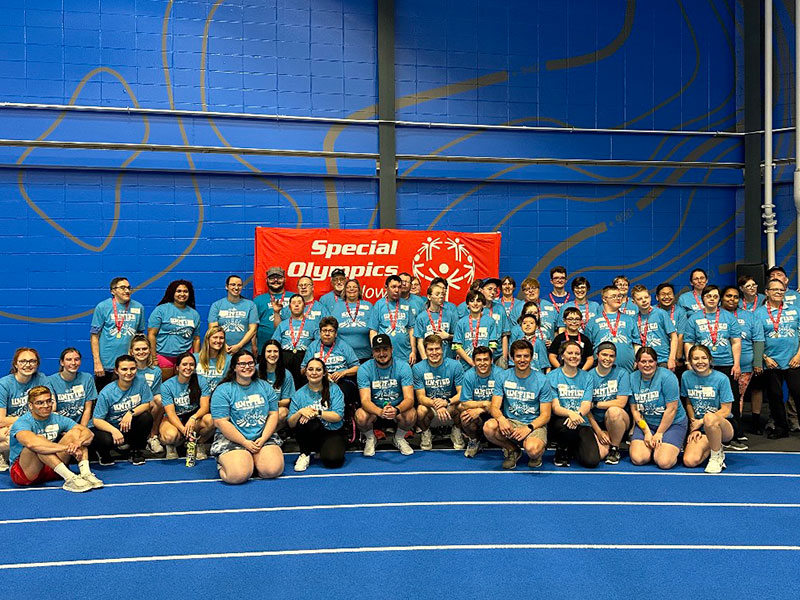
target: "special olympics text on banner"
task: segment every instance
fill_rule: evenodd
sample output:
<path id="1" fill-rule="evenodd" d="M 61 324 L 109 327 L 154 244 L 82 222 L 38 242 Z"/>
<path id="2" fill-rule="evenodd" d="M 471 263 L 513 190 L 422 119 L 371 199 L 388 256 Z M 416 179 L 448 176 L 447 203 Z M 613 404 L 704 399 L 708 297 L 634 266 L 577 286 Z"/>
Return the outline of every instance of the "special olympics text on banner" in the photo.
<path id="1" fill-rule="evenodd" d="M 296 289 L 296 281 L 303 276 L 309 276 L 315 281 L 315 295 L 318 297 L 330 290 L 330 273 L 337 267 L 343 268 L 351 278 L 357 278 L 362 285 L 364 298 L 373 302 L 384 295 L 384 281 L 388 275 L 408 272 L 420 278 L 423 292 L 434 277 L 441 276 L 449 281 L 449 300 L 457 303 L 463 301 L 470 284 L 477 278 L 498 276 L 501 237 L 499 232 L 487 233 L 471 233 L 444 231 L 415 231 L 391 229 L 357 230 L 327 229 L 292 229 L 257 227 L 256 231 L 254 285 L 256 295 L 266 292 L 265 272 L 270 266 L 279 266 L 286 270 L 288 289 Z"/>

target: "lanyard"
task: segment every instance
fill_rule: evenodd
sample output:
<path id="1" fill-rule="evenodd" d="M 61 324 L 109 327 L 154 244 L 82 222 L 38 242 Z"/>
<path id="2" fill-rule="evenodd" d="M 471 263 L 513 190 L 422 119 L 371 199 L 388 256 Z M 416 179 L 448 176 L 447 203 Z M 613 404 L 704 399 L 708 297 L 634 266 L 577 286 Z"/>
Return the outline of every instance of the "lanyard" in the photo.
<path id="1" fill-rule="evenodd" d="M 304 315 L 299 328 L 295 337 L 293 326 L 292 328 L 292 321 L 294 320 L 290 315 L 289 322 L 289 327 L 290 338 L 292 343 L 292 347 L 296 349 L 301 337 L 302 332 L 306 321 L 306 316 Z"/>
<path id="2" fill-rule="evenodd" d="M 614 326 L 612 327 L 611 323 L 605 311 L 603 311 L 603 316 L 608 326 L 608 328 L 613 337 L 616 338 L 619 327 L 619 325 L 621 314 L 619 310 L 617 314 Z"/>
<path id="3" fill-rule="evenodd" d="M 589 313 L 589 308 L 588 301 L 584 304 L 586 311 L 585 309 L 585 313 L 581 310 L 581 331 L 585 330 L 587 323 L 588 325 Z M 576 298 L 574 304 L 576 308 L 580 311 L 580 307 Z"/>
<path id="4" fill-rule="evenodd" d="M 397 300 L 393 317 L 390 311 L 388 314 L 388 317 L 390 322 L 391 328 L 393 332 L 396 332 L 399 315 L 399 300 Z M 387 310 L 389 306 L 387 299 Z"/>
<path id="5" fill-rule="evenodd" d="M 473 338 L 473 349 L 479 345 L 480 321 L 481 317 L 479 315 L 476 319 L 475 326 L 473 330 L 473 321 L 471 316 L 468 316 L 468 321 L 470 332 Z"/>
<path id="6" fill-rule="evenodd" d="M 776 335 L 778 335 L 781 318 L 784 303 L 782 302 L 778 310 L 777 319 L 773 319 L 772 312 L 769 302 L 766 302 L 765 304 L 767 308 L 768 314 L 771 321 Z"/>
<path id="7" fill-rule="evenodd" d="M 637 322 L 640 334 L 641 344 L 643 347 L 647 346 L 647 338 L 649 331 L 649 318 L 652 313 L 652 308 L 650 313 L 648 313 L 647 318 L 644 322 L 644 329 L 642 326 L 642 317 L 640 312 L 637 318 Z"/>
<path id="8" fill-rule="evenodd" d="M 552 304 L 558 307 L 559 311 L 568 301 L 569 303 L 570 296 L 569 292 L 567 292 L 563 302 L 560 303 L 555 300 L 555 298 L 552 293 L 548 294 L 550 299 Z"/>
<path id="9" fill-rule="evenodd" d="M 430 309 L 426 309 L 432 329 L 435 333 L 442 332 L 442 324 L 443 308 L 441 308 L 438 314 L 438 323 L 434 323 Z"/>
<path id="10" fill-rule="evenodd" d="M 124 317 L 125 311 L 122 312 L 122 316 L 118 316 L 117 303 L 116 298 L 112 298 L 112 302 L 114 318 L 115 327 L 117 328 L 117 337 L 119 337 L 121 333 L 122 328 L 124 324 Z"/>
<path id="11" fill-rule="evenodd" d="M 717 308 L 715 318 L 715 323 L 713 329 L 706 313 L 706 320 L 708 327 L 709 332 L 711 339 L 713 345 L 716 345 L 718 337 L 719 329 L 719 324 L 720 310 L 721 309 Z"/>
<path id="12" fill-rule="evenodd" d="M 350 318 L 352 323 L 355 323 L 359 313 L 360 307 L 360 302 L 356 301 L 355 315 L 353 315 L 350 311 L 349 304 L 346 300 L 345 302 L 346 310 L 348 315 Z"/>
<path id="13" fill-rule="evenodd" d="M 330 350 L 325 355 L 324 351 L 324 346 L 321 342 L 320 345 L 320 355 L 323 362 L 327 365 L 327 361 L 328 359 L 331 355 L 334 349 L 335 345 L 336 342 L 334 340 L 334 344 L 331 345 Z"/>
<path id="14" fill-rule="evenodd" d="M 511 300 L 510 305 L 507 309 L 506 307 L 506 303 L 502 298 L 501 296 L 501 304 L 503 307 L 508 317 L 510 318 L 513 312 L 514 302 L 515 304 L 515 300 L 513 297 Z"/>

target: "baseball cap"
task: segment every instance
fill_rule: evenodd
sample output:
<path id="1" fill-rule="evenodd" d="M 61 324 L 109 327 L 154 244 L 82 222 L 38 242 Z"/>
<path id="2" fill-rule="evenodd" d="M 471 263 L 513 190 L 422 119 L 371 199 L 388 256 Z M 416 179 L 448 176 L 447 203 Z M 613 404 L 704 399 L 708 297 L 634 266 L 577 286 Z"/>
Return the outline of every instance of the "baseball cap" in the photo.
<path id="1" fill-rule="evenodd" d="M 341 277 L 345 277 L 347 276 L 345 270 L 341 268 L 337 268 L 332 271 L 330 275 L 331 279 L 341 276 Z"/>
<path id="2" fill-rule="evenodd" d="M 282 267 L 273 266 L 268 269 L 267 272 L 266 276 L 269 277 L 273 275 L 285 276 L 285 271 Z"/>
<path id="3" fill-rule="evenodd" d="M 481 288 L 488 286 L 486 285 L 494 284 L 499 287 L 501 286 L 501 280 L 497 278 L 487 278 L 482 280 Z"/>
<path id="4" fill-rule="evenodd" d="M 392 348 L 392 344 L 391 340 L 389 336 L 385 334 L 377 334 L 373 339 L 371 345 L 372 349 L 383 348 Z"/>

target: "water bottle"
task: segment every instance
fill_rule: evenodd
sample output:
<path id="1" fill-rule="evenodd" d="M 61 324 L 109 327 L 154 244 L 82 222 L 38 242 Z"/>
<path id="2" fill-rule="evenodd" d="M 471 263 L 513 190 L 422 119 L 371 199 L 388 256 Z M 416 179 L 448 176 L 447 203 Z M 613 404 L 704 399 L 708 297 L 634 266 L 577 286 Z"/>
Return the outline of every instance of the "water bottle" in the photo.
<path id="1" fill-rule="evenodd" d="M 196 463 L 196 454 L 197 446 L 196 442 L 197 438 L 196 430 L 192 430 L 187 436 L 186 445 L 186 467 L 194 467 Z"/>

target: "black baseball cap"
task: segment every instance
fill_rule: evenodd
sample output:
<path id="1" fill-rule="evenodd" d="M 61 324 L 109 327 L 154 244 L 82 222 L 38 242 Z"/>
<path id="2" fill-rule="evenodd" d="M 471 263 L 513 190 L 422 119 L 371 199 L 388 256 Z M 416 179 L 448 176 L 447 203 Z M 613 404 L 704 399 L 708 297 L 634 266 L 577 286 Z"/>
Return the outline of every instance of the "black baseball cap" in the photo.
<path id="1" fill-rule="evenodd" d="M 502 286 L 501 285 L 501 280 L 497 278 L 485 278 L 487 279 L 483 279 L 481 284 L 481 288 L 488 286 L 486 285 L 494 284 L 498 287 Z"/>
<path id="2" fill-rule="evenodd" d="M 332 279 L 339 276 L 343 277 L 347 277 L 345 270 L 341 268 L 336 268 L 331 272 L 330 277 Z"/>
<path id="3" fill-rule="evenodd" d="M 371 347 L 372 349 L 385 348 L 392 348 L 392 344 L 391 339 L 388 335 L 384 334 L 377 334 L 372 340 Z"/>

